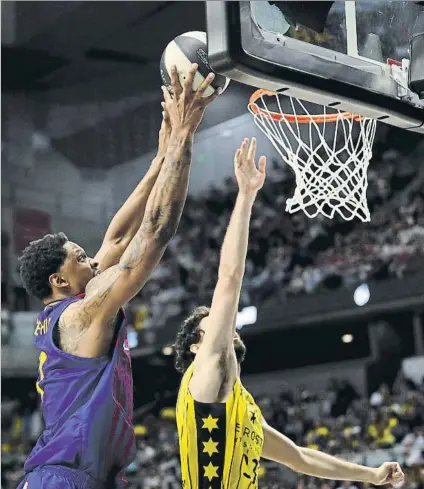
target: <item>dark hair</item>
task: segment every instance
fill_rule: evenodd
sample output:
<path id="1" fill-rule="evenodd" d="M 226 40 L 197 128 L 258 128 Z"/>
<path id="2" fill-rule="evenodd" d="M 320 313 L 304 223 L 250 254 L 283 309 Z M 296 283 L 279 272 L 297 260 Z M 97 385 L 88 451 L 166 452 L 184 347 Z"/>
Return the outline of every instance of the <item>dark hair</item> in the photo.
<path id="1" fill-rule="evenodd" d="M 20 273 L 23 284 L 29 294 L 41 300 L 51 295 L 52 291 L 49 279 L 50 275 L 58 271 L 65 261 L 67 256 L 64 246 L 68 241 L 67 236 L 63 233 L 49 234 L 38 240 L 33 241 L 25 248 L 20 259 Z"/>
<path id="2" fill-rule="evenodd" d="M 202 319 L 208 316 L 210 311 L 209 307 L 201 306 L 194 310 L 191 314 L 183 323 L 177 335 L 176 340 L 173 346 L 175 353 L 175 367 L 178 372 L 184 373 L 193 361 L 195 355 L 190 350 L 190 346 L 199 342 L 200 338 L 200 332 L 198 329 L 199 324 Z"/>

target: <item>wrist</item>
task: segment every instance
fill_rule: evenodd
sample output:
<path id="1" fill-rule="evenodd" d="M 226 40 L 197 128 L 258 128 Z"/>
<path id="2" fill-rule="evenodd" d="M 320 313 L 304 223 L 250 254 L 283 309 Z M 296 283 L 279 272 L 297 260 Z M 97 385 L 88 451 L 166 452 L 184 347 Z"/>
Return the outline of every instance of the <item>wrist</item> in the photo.
<path id="1" fill-rule="evenodd" d="M 158 152 L 154 158 L 153 159 L 151 164 L 151 168 L 155 168 L 162 165 L 164 159 L 166 154 L 166 151 L 158 151 Z"/>
<path id="2" fill-rule="evenodd" d="M 239 189 L 238 196 L 238 198 L 244 201 L 252 202 L 253 203 L 256 198 L 257 192 L 255 191 L 243 190 Z"/>
<path id="3" fill-rule="evenodd" d="M 171 131 L 170 140 L 170 144 L 175 143 L 173 144 L 180 142 L 188 142 L 193 140 L 194 136 L 195 130 L 192 129 L 188 127 L 178 127 L 180 128 L 176 128 Z"/>
<path id="4" fill-rule="evenodd" d="M 369 467 L 363 466 L 363 473 L 361 479 L 362 482 L 366 482 L 368 483 L 375 484 L 374 485 L 378 483 L 378 469 Z"/>

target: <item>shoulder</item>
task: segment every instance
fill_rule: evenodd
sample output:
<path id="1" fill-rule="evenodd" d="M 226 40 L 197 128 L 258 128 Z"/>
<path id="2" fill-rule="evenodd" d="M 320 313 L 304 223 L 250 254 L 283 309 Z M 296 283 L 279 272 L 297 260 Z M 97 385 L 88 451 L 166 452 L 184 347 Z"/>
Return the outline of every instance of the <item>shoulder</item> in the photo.
<path id="1" fill-rule="evenodd" d="M 53 337 L 52 336 L 53 341 L 60 350 L 66 353 L 75 355 L 78 351 L 80 341 L 91 325 L 91 318 L 85 310 L 83 306 L 85 300 L 81 299 L 69 304 L 60 316 L 52 333 Z"/>
<path id="2" fill-rule="evenodd" d="M 86 286 L 84 302 L 97 301 L 103 297 L 105 297 L 110 290 L 123 273 L 123 269 L 119 266 L 115 265 L 115 266 L 109 268 L 103 272 L 97 275 L 90 280 Z"/>
<path id="3" fill-rule="evenodd" d="M 119 272 L 116 267 L 112 267 L 101 274 L 90 280 L 86 287 L 85 294 L 78 300 L 69 305 L 63 312 L 59 321 L 60 328 L 74 327 L 85 329 L 89 327 L 96 319 L 102 322 L 115 321 L 116 314 L 112 314 L 110 318 L 100 317 L 98 313 L 111 287 L 110 278 L 114 276 L 118 277 Z"/>
<path id="4" fill-rule="evenodd" d="M 59 320 L 56 332 L 55 341 L 58 347 L 65 352 L 80 357 L 86 357 L 90 358 L 102 356 L 106 354 L 110 347 L 115 329 L 114 327 L 117 319 L 116 315 L 101 323 L 94 315 L 83 299 L 70 305 L 62 314 Z"/>
<path id="5" fill-rule="evenodd" d="M 248 390 L 244 387 L 239 378 L 238 378 L 235 384 L 236 391 L 239 386 L 241 394 L 242 395 L 247 404 L 252 405 L 256 407 L 258 407 L 254 398 Z"/>
<path id="6" fill-rule="evenodd" d="M 70 304 L 62 313 L 59 319 L 59 329 L 74 328 L 78 328 L 85 329 L 89 327 L 91 323 L 91 319 L 87 305 L 84 299 L 81 299 Z"/>
<path id="7" fill-rule="evenodd" d="M 100 323 L 102 328 L 107 327 L 110 325 L 114 325 L 120 316 L 119 310 L 117 314 L 113 314 L 108 317 L 99 317 L 96 313 L 96 308 L 99 304 L 93 303 L 93 299 L 84 298 L 69 305 L 67 309 L 62 314 L 59 320 L 59 328 L 61 331 L 67 329 L 77 329 L 85 331 L 92 326 Z M 121 308 L 122 314 L 122 319 L 125 319 L 125 313 Z"/>

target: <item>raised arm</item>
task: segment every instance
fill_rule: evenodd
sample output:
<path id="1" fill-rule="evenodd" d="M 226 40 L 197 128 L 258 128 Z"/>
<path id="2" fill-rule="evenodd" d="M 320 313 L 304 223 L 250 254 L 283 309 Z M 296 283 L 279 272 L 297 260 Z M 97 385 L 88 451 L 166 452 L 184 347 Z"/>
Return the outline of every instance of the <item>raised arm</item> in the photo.
<path id="1" fill-rule="evenodd" d="M 403 479 L 404 475 L 398 463 L 393 462 L 385 463 L 378 468 L 372 468 L 348 462 L 329 455 L 319 451 L 306 448 L 299 447 L 288 438 L 271 427 L 262 418 L 262 424 L 264 435 L 263 458 L 277 462 L 287 466 L 297 472 L 317 477 L 335 480 L 343 480 L 369 482 L 375 485 L 394 484 L 400 483 Z"/>
<path id="2" fill-rule="evenodd" d="M 252 139 L 250 144 L 246 138 L 235 156 L 235 172 L 239 190 L 235 205 L 223 243 L 218 274 L 218 280 L 214 293 L 209 315 L 206 319 L 202 341 L 196 354 L 194 362 L 194 372 L 190 382 L 190 390 L 195 399 L 202 402 L 215 402 L 221 389 L 223 364 L 227 360 L 231 361 L 230 357 L 234 355 L 234 346 L 235 322 L 238 306 L 241 287 L 244 274 L 248 242 L 250 220 L 252 208 L 257 193 L 264 183 L 266 162 L 265 157 L 261 157 L 257 169 L 255 162 L 256 140 Z M 208 379 L 206 384 L 204 378 Z"/>
<path id="3" fill-rule="evenodd" d="M 200 122 L 206 107 L 217 95 L 206 98 L 201 97 L 213 78 L 209 76 L 195 93 L 192 89 L 193 80 L 198 65 L 194 65 L 185 82 L 184 90 L 179 84 L 178 75 L 175 68 L 172 73 L 173 99 L 165 89 L 164 92 L 166 109 L 169 114 L 172 129 L 168 147 L 160 174 L 148 199 L 142 223 L 117 265 L 113 266 L 90 281 L 87 287 L 85 299 L 76 306 L 78 315 L 77 322 L 83 326 L 98 327 L 100 333 L 110 319 L 114 317 L 120 308 L 137 294 L 147 280 L 163 254 L 167 245 L 176 232 L 186 197 L 190 170 L 193 135 Z"/>
<path id="4" fill-rule="evenodd" d="M 171 130 L 171 126 L 168 113 L 165 110 L 162 114 L 163 117 L 159 135 L 158 151 L 152 162 L 150 167 L 135 189 L 114 216 L 105 234 L 101 247 L 95 256 L 94 260 L 99 263 L 99 268 L 103 271 L 118 263 L 122 255 L 135 235 L 141 225 L 143 219 L 148 198 L 159 175 L 168 147 Z"/>

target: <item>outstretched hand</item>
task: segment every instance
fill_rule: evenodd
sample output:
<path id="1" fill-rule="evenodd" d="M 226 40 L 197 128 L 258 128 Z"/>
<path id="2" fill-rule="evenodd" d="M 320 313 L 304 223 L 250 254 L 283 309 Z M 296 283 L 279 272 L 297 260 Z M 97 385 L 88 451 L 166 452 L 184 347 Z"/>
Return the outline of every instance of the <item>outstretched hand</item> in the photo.
<path id="1" fill-rule="evenodd" d="M 198 64 L 193 64 L 182 87 L 176 66 L 171 66 L 171 81 L 172 97 L 166 87 L 162 86 L 166 110 L 169 114 L 170 123 L 173 130 L 185 130 L 191 133 L 195 132 L 201 121 L 206 107 L 219 96 L 221 90 L 217 89 L 210 97 L 203 97 L 205 91 L 210 85 L 215 77 L 214 73 L 210 73 L 195 92 L 193 90 L 193 82 L 198 68 Z"/>
<path id="2" fill-rule="evenodd" d="M 389 484 L 393 486 L 403 482 L 404 478 L 404 474 L 400 466 L 397 462 L 386 462 L 379 467 L 375 469 L 375 475 L 374 480 L 370 481 L 373 485 L 382 485 Z"/>
<path id="3" fill-rule="evenodd" d="M 158 156 L 164 156 L 167 150 L 171 132 L 171 124 L 169 114 L 167 110 L 166 106 L 164 102 L 161 103 L 163 109 L 162 116 L 162 120 L 161 127 L 159 133 Z"/>
<path id="4" fill-rule="evenodd" d="M 254 196 L 262 187 L 264 183 L 266 174 L 266 156 L 260 156 L 257 167 L 255 162 L 256 144 L 256 138 L 252 138 L 249 145 L 249 139 L 245 138 L 240 148 L 236 152 L 234 161 L 235 169 L 235 173 L 240 192 Z"/>

